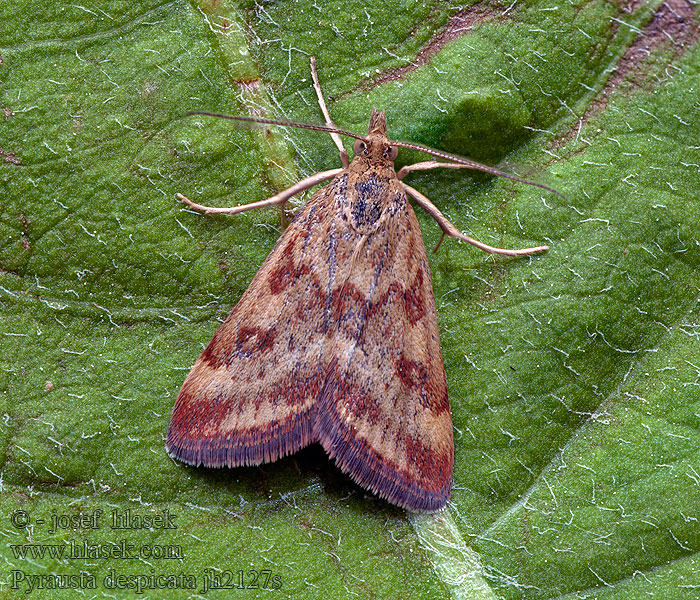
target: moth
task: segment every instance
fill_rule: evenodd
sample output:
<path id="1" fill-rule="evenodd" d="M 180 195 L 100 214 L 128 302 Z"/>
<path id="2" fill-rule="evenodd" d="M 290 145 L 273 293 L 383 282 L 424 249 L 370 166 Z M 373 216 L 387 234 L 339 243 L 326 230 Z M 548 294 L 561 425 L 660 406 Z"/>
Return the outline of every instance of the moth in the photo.
<path id="1" fill-rule="evenodd" d="M 171 456 L 192 465 L 213 467 L 257 465 L 278 459 L 319 442 L 331 459 L 358 484 L 394 504 L 412 511 L 435 511 L 444 507 L 450 494 L 453 466 L 453 431 L 428 260 L 419 225 L 408 198 L 412 199 L 435 219 L 446 235 L 464 240 L 488 252 L 510 255 L 533 254 L 547 249 L 547 245 L 515 251 L 491 247 L 460 233 L 424 195 L 401 181 L 410 171 L 443 167 L 477 169 L 556 192 L 553 188 L 417 144 L 388 140 L 385 114 L 373 108 L 366 137 L 338 129 L 328 114 L 312 58 L 312 78 L 326 126 L 199 112 L 195 113 L 257 123 L 292 126 L 329 132 L 339 149 L 343 167 L 315 174 L 267 200 L 230 208 L 214 208 L 197 204 L 178 194 L 189 207 L 208 213 L 235 213 L 285 203 L 291 196 L 330 179 L 330 183 L 315 192 L 288 226 L 248 287 L 189 373 L 176 400 L 167 436 L 166 449 Z M 445 160 L 415 163 L 395 172 L 394 163 L 399 147 L 416 149 Z M 354 137 L 354 158 L 351 163 L 338 135 Z"/>

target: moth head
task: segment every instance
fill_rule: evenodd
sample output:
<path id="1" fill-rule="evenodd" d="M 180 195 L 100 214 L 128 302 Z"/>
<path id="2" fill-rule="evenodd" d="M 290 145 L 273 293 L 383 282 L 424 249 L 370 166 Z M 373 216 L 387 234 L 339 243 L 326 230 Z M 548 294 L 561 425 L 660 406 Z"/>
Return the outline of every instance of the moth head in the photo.
<path id="1" fill-rule="evenodd" d="M 378 111 L 374 107 L 370 117 L 368 137 L 364 138 L 357 138 L 353 146 L 353 150 L 356 157 L 366 158 L 375 162 L 392 162 L 396 159 L 398 152 L 398 147 L 386 138 L 386 117 L 384 111 Z"/>
<path id="2" fill-rule="evenodd" d="M 363 158 L 382 163 L 392 162 L 396 159 L 398 152 L 398 147 L 385 137 L 381 135 L 371 135 L 363 139 L 357 139 L 354 143 L 353 150 L 356 157 Z"/>

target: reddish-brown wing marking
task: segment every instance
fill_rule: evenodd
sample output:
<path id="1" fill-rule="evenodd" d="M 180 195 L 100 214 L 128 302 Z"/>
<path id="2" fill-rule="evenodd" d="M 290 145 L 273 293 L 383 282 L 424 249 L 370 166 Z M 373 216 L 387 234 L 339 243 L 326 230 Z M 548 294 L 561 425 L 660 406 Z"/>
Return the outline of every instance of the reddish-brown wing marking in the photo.
<path id="1" fill-rule="evenodd" d="M 444 506 L 450 491 L 453 457 L 452 429 L 429 270 L 419 227 L 388 156 L 384 113 L 373 113 L 365 150 L 332 183 L 316 193 L 283 235 L 250 286 L 188 375 L 176 403 L 166 444 L 170 454 L 186 462 L 211 466 L 254 464 L 271 461 L 318 441 L 352 479 L 395 504 L 414 510 L 435 510 Z"/>

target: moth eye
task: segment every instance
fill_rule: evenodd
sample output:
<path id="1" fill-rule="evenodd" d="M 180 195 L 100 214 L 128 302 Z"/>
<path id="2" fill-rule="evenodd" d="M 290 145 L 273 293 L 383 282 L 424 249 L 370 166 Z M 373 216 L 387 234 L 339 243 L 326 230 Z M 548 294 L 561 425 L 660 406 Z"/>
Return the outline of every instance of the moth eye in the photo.
<path id="1" fill-rule="evenodd" d="M 395 160 L 398 154 L 398 147 L 390 146 L 387 149 L 388 157 L 393 161 Z"/>
<path id="2" fill-rule="evenodd" d="M 361 140 L 357 140 L 354 142 L 353 149 L 355 155 L 361 154 L 359 153 L 367 154 L 367 148 L 365 143 Z"/>

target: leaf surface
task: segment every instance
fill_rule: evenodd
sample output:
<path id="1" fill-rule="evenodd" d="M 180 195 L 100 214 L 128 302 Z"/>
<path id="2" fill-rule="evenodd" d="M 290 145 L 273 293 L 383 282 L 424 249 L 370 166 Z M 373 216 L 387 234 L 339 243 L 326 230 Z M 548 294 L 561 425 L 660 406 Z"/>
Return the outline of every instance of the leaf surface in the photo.
<path id="1" fill-rule="evenodd" d="M 228 597 L 293 598 L 691 598 L 699 595 L 700 415 L 700 240 L 697 10 L 688 2 L 475 3 L 459 9 L 442 2 L 151 2 L 116 1 L 84 5 L 22 1 L 0 5 L 0 340 L 0 503 L 4 589 L 25 597 L 44 597 L 52 575 L 84 576 L 66 587 L 117 597 Z M 206 470 L 175 463 L 164 452 L 164 438 L 174 400 L 188 370 L 248 284 L 279 236 L 279 214 L 271 209 L 226 218 L 198 216 L 176 202 L 177 191 L 200 203 L 224 206 L 263 199 L 304 176 L 339 165 L 329 136 L 275 128 L 247 130 L 203 117 L 183 117 L 191 109 L 321 122 L 307 67 L 313 53 L 336 125 L 363 134 L 372 106 L 387 110 L 389 134 L 488 162 L 561 190 L 568 201 L 529 187 L 476 174 L 434 171 L 411 175 L 407 182 L 429 196 L 457 227 L 492 246 L 519 247 L 550 243 L 550 252 L 533 258 L 495 258 L 448 239 L 430 259 L 455 430 L 455 488 L 444 516 L 409 516 L 356 488 L 316 446 L 260 469 Z M 77 548 L 134 546 L 129 557 L 67 558 L 72 541 Z M 419 215 L 429 250 L 439 241 L 439 229 L 426 215 Z M 160 517 L 160 526 L 132 519 L 130 530 L 113 527 L 129 515 Z M 51 597 L 74 598 L 76 589 L 60 589 Z M 423 158 L 406 152 L 399 164 Z M 225 589 L 203 590 L 205 580 Z"/>

